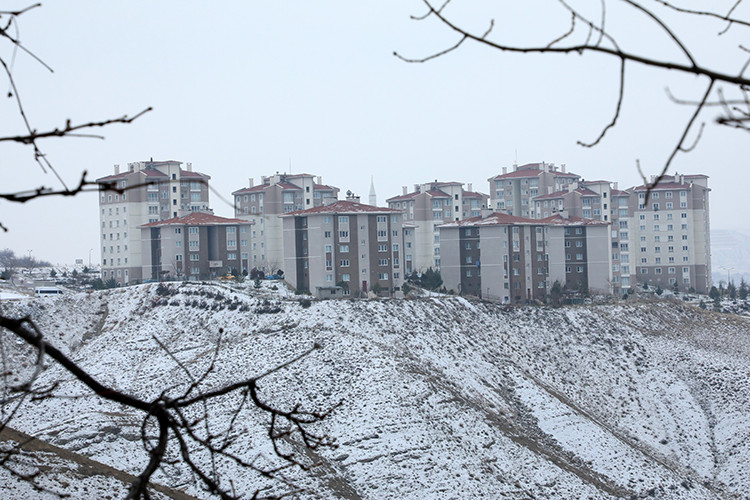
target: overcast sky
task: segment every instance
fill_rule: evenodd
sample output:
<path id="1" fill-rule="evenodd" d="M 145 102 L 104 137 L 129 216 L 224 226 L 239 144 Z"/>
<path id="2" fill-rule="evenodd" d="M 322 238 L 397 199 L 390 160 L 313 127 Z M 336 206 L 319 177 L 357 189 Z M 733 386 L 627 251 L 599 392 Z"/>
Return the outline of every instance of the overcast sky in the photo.
<path id="1" fill-rule="evenodd" d="M 619 123 L 596 148 L 584 149 L 575 142 L 593 140 L 610 119 L 616 103 L 619 62 L 600 55 L 535 56 L 507 54 L 469 43 L 453 53 L 424 64 L 408 64 L 392 56 L 395 50 L 408 57 L 421 57 L 448 47 L 458 38 L 435 21 L 414 22 L 409 16 L 425 12 L 420 0 L 311 2 L 305 1 L 204 2 L 186 1 L 50 2 L 20 18 L 20 39 L 56 71 L 51 74 L 25 54 L 18 53 L 12 68 L 30 120 L 40 131 L 73 122 L 111 118 L 153 106 L 154 111 L 130 125 L 115 125 L 102 130 L 107 139 L 51 139 L 41 145 L 69 185 L 75 185 L 84 169 L 92 179 L 113 173 L 113 165 L 148 159 L 192 162 L 194 169 L 212 175 L 211 185 L 228 200 L 232 191 L 247 186 L 248 178 L 288 171 L 322 175 L 325 182 L 367 197 L 373 175 L 379 203 L 400 193 L 402 187 L 437 179 L 472 183 L 475 190 L 489 192 L 487 179 L 514 163 L 555 162 L 586 178 L 618 181 L 621 189 L 640 184 L 635 159 L 649 175 L 658 172 L 676 143 L 692 110 L 669 102 L 664 87 L 686 99 L 699 99 L 706 81 L 630 64 L 623 108 Z M 0 202 L 0 220 L 10 231 L 0 234 L 0 246 L 57 263 L 71 263 L 76 257 L 100 262 L 97 195 L 87 194 L 71 199 L 35 200 L 23 206 Z M 709 123 L 695 152 L 677 157 L 670 171 L 710 175 L 712 227 L 750 230 L 749 222 L 735 213 L 745 195 L 750 142 L 747 134 L 714 125 L 715 107 L 700 117 Z M 552 1 L 499 2 L 456 0 L 446 13 L 480 34 L 494 17 L 496 39 L 544 45 L 567 29 L 568 16 Z M 697 56 L 712 67 L 737 72 L 743 61 L 736 46 L 748 32 L 735 27 L 715 44 L 715 34 L 724 26 L 699 19 L 677 20 L 677 33 L 696 45 Z M 3 192 L 59 183 L 40 171 L 29 148 L 4 144 L 0 146 L 0 185 Z M 656 31 L 645 26 L 644 17 L 618 11 L 614 5 L 607 21 L 625 48 L 666 58 L 676 53 Z M 13 100 L 0 101 L 0 135 L 18 134 L 23 128 Z M 211 204 L 218 216 L 232 216 L 232 209 L 212 193 Z M 4 60 L 11 61 L 9 50 L 0 44 Z M 10 1 L 6 7 L 21 7 L 28 3 Z"/>

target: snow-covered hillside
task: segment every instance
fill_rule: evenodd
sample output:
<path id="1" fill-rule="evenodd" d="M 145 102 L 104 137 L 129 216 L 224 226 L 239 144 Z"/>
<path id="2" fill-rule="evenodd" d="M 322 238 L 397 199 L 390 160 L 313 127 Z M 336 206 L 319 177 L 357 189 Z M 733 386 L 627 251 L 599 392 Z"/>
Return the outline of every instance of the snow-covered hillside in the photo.
<path id="1" fill-rule="evenodd" d="M 180 291 L 166 299 L 156 294 L 156 284 L 5 305 L 5 313 L 32 314 L 46 333 L 100 380 L 139 396 L 155 398 L 165 387 L 188 382 L 184 373 L 155 342 L 157 336 L 183 364 L 198 373 L 208 365 L 222 327 L 222 344 L 211 384 L 217 385 L 261 373 L 318 343 L 323 347 L 260 385 L 263 397 L 281 406 L 299 402 L 309 409 L 325 409 L 344 401 L 320 428 L 338 441 L 339 448 L 307 454 L 322 464 L 311 472 L 290 472 L 289 477 L 322 498 L 609 498 L 616 497 L 697 498 L 747 498 L 750 494 L 750 319 L 706 311 L 675 301 L 582 307 L 509 309 L 450 297 L 413 300 L 315 301 L 306 309 L 294 298 L 278 298 L 266 290 L 234 291 L 211 285 L 171 285 Z M 16 428 L 128 472 L 139 473 L 148 458 L 140 445 L 140 418 L 129 410 L 89 398 L 49 399 L 27 404 L 12 421 Z M 242 426 L 247 430 L 233 445 L 249 459 L 273 460 L 265 435 L 266 416 L 248 413 Z M 185 468 L 176 464 L 155 475 L 157 481 L 203 497 Z M 226 464 L 225 480 L 231 479 L 237 491 L 251 493 L 266 482 Z M 62 377 L 61 392 L 80 395 L 84 390 L 53 364 L 40 376 L 41 386 Z M 210 411 L 215 423 L 227 418 L 228 408 Z"/>

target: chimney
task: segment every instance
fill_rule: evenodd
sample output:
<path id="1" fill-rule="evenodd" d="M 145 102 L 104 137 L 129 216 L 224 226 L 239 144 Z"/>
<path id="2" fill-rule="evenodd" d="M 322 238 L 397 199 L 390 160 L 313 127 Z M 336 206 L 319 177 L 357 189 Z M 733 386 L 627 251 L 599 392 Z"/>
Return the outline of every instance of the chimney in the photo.
<path id="1" fill-rule="evenodd" d="M 568 210 L 563 210 L 557 213 L 564 219 L 569 219 L 569 214 Z"/>
<path id="2" fill-rule="evenodd" d="M 565 165 L 564 163 L 560 165 L 561 173 L 566 173 L 566 163 Z"/>
<path id="3" fill-rule="evenodd" d="M 253 186 L 254 188 L 254 180 L 253 178 L 249 178 L 248 181 L 248 187 L 252 188 Z"/>
<path id="4" fill-rule="evenodd" d="M 120 172 L 120 166 L 119 164 L 115 164 L 114 167 L 114 171 L 115 175 L 119 174 Z"/>
<path id="5" fill-rule="evenodd" d="M 507 174 L 507 167 L 502 167 L 502 173 L 503 175 Z"/>
<path id="6" fill-rule="evenodd" d="M 320 185 L 322 185 L 322 176 L 317 176 L 316 179 L 316 183 Z"/>
<path id="7" fill-rule="evenodd" d="M 414 184 L 414 191 L 419 193 L 420 191 L 421 193 L 420 185 L 418 184 Z"/>
<path id="8" fill-rule="evenodd" d="M 188 172 L 192 172 L 193 171 L 192 168 L 192 164 L 191 162 L 187 162 L 187 170 Z"/>
<path id="9" fill-rule="evenodd" d="M 611 189 L 615 190 L 619 190 L 618 187 L 618 182 L 616 181 L 614 182 L 613 183 L 613 188 Z"/>
<path id="10" fill-rule="evenodd" d="M 333 197 L 328 196 L 323 198 L 323 205 L 326 206 L 330 205 L 338 201 L 337 199 Z"/>
<path id="11" fill-rule="evenodd" d="M 493 211 L 487 208 L 483 208 L 485 209 L 481 209 L 480 214 L 483 219 L 484 219 L 490 216 L 493 212 Z"/>
<path id="12" fill-rule="evenodd" d="M 650 177 L 650 184 L 654 185 L 653 184 L 656 178 L 656 176 L 652 175 Z"/>
<path id="13" fill-rule="evenodd" d="M 473 191 L 472 186 L 473 188 L 472 183 L 468 183 L 467 186 L 467 190 L 468 192 L 472 192 Z"/>
<path id="14" fill-rule="evenodd" d="M 407 188 L 408 190 L 407 186 L 402 186 L 402 195 L 407 195 Z"/>

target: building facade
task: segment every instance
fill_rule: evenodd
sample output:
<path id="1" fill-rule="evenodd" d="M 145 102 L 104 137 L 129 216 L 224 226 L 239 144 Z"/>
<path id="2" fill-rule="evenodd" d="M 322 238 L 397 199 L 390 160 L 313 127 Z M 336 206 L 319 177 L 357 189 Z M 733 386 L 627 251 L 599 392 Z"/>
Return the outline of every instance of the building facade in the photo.
<path id="1" fill-rule="evenodd" d="M 250 177 L 248 187 L 233 192 L 235 207 L 235 217 L 254 222 L 253 235 L 253 244 L 250 250 L 250 267 L 264 270 L 268 272 L 274 272 L 283 266 L 284 254 L 283 226 L 281 216 L 288 213 L 321 206 L 325 200 L 336 200 L 340 189 L 322 183 L 322 178 L 306 174 L 277 174 L 270 176 L 262 176 L 260 184 L 254 186 L 254 181 Z"/>
<path id="2" fill-rule="evenodd" d="M 588 219 L 568 218 L 558 215 L 540 220 L 519 217 L 501 213 L 493 213 L 488 215 L 450 223 L 440 226 L 443 264 L 441 271 L 445 287 L 458 293 L 488 298 L 510 304 L 522 304 L 534 300 L 544 300 L 556 280 L 568 290 L 611 293 L 609 223 Z"/>
<path id="3" fill-rule="evenodd" d="M 683 175 L 677 174 L 666 176 L 656 185 L 640 185 L 624 191 L 619 190 L 616 182 L 604 181 L 575 181 L 568 184 L 566 189 L 535 197 L 533 201 L 535 217 L 539 219 L 557 214 L 566 214 L 572 217 L 591 218 L 611 224 L 612 287 L 614 293 L 618 295 L 637 285 L 648 285 L 684 291 L 694 290 L 706 294 L 711 287 L 709 198 L 708 177 L 704 175 Z M 650 186 L 648 204 L 645 198 Z"/>
<path id="4" fill-rule="evenodd" d="M 440 245 L 440 232 L 438 228 L 442 224 L 478 216 L 488 207 L 489 195 L 472 191 L 472 185 L 468 184 L 468 190 L 463 189 L 463 182 L 436 182 L 415 185 L 412 192 L 407 192 L 407 187 L 403 187 L 402 195 L 387 199 L 389 208 L 403 211 L 407 234 L 406 260 L 408 264 L 409 272 L 415 271 L 420 272 L 430 268 L 441 269 Z"/>
<path id="5" fill-rule="evenodd" d="M 97 179 L 100 189 L 100 219 L 102 280 L 114 279 L 121 283 L 137 282 L 151 277 L 143 275 L 143 257 L 139 226 L 148 223 L 183 216 L 190 213 L 209 210 L 209 176 L 192 170 L 192 166 L 189 162 L 186 169 L 182 169 L 182 161 L 145 161 L 128 163 L 127 170 L 121 172 L 119 165 L 115 165 L 114 174 Z"/>
<path id="6" fill-rule="evenodd" d="M 306 210 L 294 211 L 283 216 L 284 256 L 285 280 L 296 289 L 309 291 L 319 296 L 333 295 L 335 287 L 341 287 L 344 295 L 361 296 L 369 291 L 390 295 L 401 289 L 404 278 L 403 255 L 403 215 L 401 211 L 342 200 Z"/>
<path id="7" fill-rule="evenodd" d="M 708 177 L 704 175 L 677 175 L 665 176 L 659 183 L 652 187 L 647 199 L 648 186 L 642 185 L 629 189 L 630 198 L 631 230 L 636 235 L 631 252 L 636 265 L 630 279 L 635 283 L 671 289 L 676 285 L 681 290 L 693 288 L 700 293 L 708 293 L 711 287 L 709 198 Z"/>
<path id="8" fill-rule="evenodd" d="M 512 215 L 530 218 L 537 218 L 534 200 L 537 196 L 568 190 L 568 184 L 580 181 L 580 175 L 566 172 L 566 167 L 563 163 L 559 168 L 553 163 L 540 162 L 521 165 L 514 165 L 510 173 L 506 167 L 502 167 L 502 173 L 488 179 L 490 191 L 490 207 L 494 210 Z"/>
<path id="9" fill-rule="evenodd" d="M 142 254 L 142 278 L 154 280 L 170 279 L 191 280 L 203 280 L 214 279 L 222 275 L 240 273 L 248 264 L 247 251 L 250 245 L 250 236 L 253 223 L 246 220 L 224 218 L 203 212 L 194 212 L 187 215 L 166 220 L 151 222 L 140 226 Z"/>

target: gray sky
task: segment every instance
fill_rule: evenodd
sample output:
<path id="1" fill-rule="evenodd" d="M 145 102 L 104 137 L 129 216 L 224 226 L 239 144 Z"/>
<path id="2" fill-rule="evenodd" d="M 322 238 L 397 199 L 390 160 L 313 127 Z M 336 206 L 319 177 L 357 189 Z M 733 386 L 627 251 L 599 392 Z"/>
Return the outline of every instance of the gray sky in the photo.
<path id="1" fill-rule="evenodd" d="M 416 58 L 449 47 L 458 37 L 434 21 L 413 22 L 408 16 L 425 12 L 419 0 L 380 0 L 376 1 L 152 2 L 51 2 L 21 17 L 21 40 L 56 71 L 52 75 L 25 54 L 17 54 L 13 69 L 31 124 L 41 130 L 63 125 L 67 117 L 76 122 L 110 118 L 154 106 L 154 111 L 128 126 L 116 125 L 102 130 L 107 139 L 52 139 L 41 144 L 49 159 L 72 186 L 86 169 L 92 179 L 112 173 L 113 165 L 146 159 L 191 161 L 195 169 L 212 175 L 211 185 L 229 200 L 231 191 L 247 186 L 247 178 L 291 170 L 322 175 L 325 182 L 367 197 L 372 174 L 380 203 L 401 192 L 401 187 L 436 179 L 473 183 L 474 189 L 488 193 L 487 179 L 511 164 L 544 161 L 562 164 L 585 178 L 617 180 L 621 189 L 640 184 L 634 161 L 639 158 L 646 174 L 656 174 L 676 143 L 692 110 L 669 102 L 664 91 L 666 85 L 682 98 L 699 99 L 705 81 L 630 64 L 628 70 L 624 106 L 618 125 L 592 150 L 575 145 L 577 140 L 591 141 L 610 119 L 616 102 L 619 62 L 603 56 L 505 54 L 473 44 L 426 64 L 407 64 L 392 56 L 393 50 Z M 0 236 L 0 246 L 62 264 L 77 258 L 99 262 L 97 196 L 91 193 L 72 199 L 35 200 L 23 206 L 0 203 L 0 221 L 10 229 Z M 697 150 L 678 156 L 670 171 L 710 175 L 712 227 L 750 230 L 750 223 L 736 216 L 734 210 L 743 195 L 750 145 L 747 134 L 711 124 L 718 111 L 714 107 L 700 117 L 708 122 Z M 545 44 L 567 29 L 567 17 L 554 1 L 499 2 L 456 0 L 446 14 L 462 21 L 467 28 L 480 34 L 494 17 L 496 39 Z M 746 33 L 735 27 L 717 43 L 712 40 L 723 25 L 688 18 L 677 23 L 677 33 L 698 44 L 699 54 L 711 67 L 737 72 L 744 59 L 735 47 Z M 41 172 L 28 148 L 0 144 L 0 168 L 3 192 L 58 183 Z M 644 27 L 643 18 L 616 10 L 610 9 L 608 23 L 624 47 L 664 57 L 675 54 L 662 36 Z M 12 99 L 0 100 L 0 135 L 18 134 L 23 128 Z M 231 216 L 232 209 L 212 194 L 211 203 L 218 215 Z M 3 57 L 10 61 L 8 49 L 0 45 Z M 8 8 L 28 5 L 10 1 Z"/>

